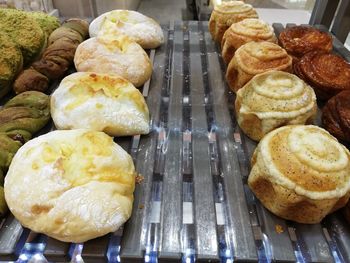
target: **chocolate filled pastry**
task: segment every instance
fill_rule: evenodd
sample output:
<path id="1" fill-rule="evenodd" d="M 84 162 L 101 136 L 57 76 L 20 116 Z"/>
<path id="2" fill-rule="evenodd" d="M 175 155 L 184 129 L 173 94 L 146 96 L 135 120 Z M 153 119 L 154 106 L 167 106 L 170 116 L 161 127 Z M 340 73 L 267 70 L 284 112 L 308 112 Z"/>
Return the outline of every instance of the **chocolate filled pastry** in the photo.
<path id="1" fill-rule="evenodd" d="M 256 75 L 271 70 L 277 70 L 281 71 L 292 72 L 292 59 L 283 48 L 273 43 L 264 41 L 266 42 L 249 42 L 240 47 L 235 53 L 227 68 L 226 77 L 228 84 L 233 91 L 236 92 L 246 84 L 251 79 Z"/>
<path id="2" fill-rule="evenodd" d="M 328 101 L 324 108 L 323 107 L 322 121 L 324 128 L 328 130 L 331 134 L 340 140 L 345 142 L 350 143 L 350 90 L 346 90 L 339 93 Z"/>
<path id="3" fill-rule="evenodd" d="M 215 5 L 214 9 L 211 15 L 209 22 L 209 30 L 215 42 L 221 43 L 224 34 L 227 29 L 233 24 L 248 18 L 258 18 L 258 15 L 256 11 L 250 4 L 246 4 L 241 1 L 223 1 L 221 4 Z"/>
<path id="4" fill-rule="evenodd" d="M 316 51 L 312 51 L 304 55 L 298 62 L 294 64 L 294 71 L 300 78 L 304 79 L 307 83 L 313 87 L 316 93 L 318 99 L 327 100 L 341 91 L 350 89 L 350 64 L 348 63 L 342 58 L 340 56 L 325 52 Z"/>
<path id="5" fill-rule="evenodd" d="M 255 151 L 251 161 L 252 167 L 248 180 L 249 186 L 264 206 L 273 213 L 285 219 L 301 223 L 310 224 L 318 223 L 328 214 L 347 205 L 350 194 L 350 152 L 325 130 L 314 125 L 291 125 L 279 128 L 267 134 L 260 142 Z"/>
<path id="6" fill-rule="evenodd" d="M 277 43 L 277 39 L 275 35 L 272 27 L 267 23 L 262 20 L 253 18 L 249 18 L 233 24 L 226 31 L 221 42 L 222 56 L 226 64 L 228 64 L 232 58 L 236 50 L 242 45 L 251 41 L 255 41 L 257 42 L 262 41 L 266 41 L 274 43 Z"/>
<path id="7" fill-rule="evenodd" d="M 297 59 L 301 57 L 305 54 L 309 52 L 314 50 L 318 50 L 328 52 L 332 51 L 332 37 L 328 33 L 320 31 L 314 28 L 305 26 L 293 26 L 295 27 L 286 28 L 279 36 L 279 41 L 282 47 L 287 50 L 288 53 L 293 56 L 293 59 Z"/>
<path id="8" fill-rule="evenodd" d="M 239 125 L 246 135 L 255 140 L 259 141 L 267 133 L 279 127 L 294 124 L 299 124 L 312 123 L 317 111 L 316 96 L 312 88 L 296 76 L 287 72 L 277 71 L 271 71 L 257 75 L 242 88 L 238 90 L 235 103 L 236 116 Z"/>
<path id="9" fill-rule="evenodd" d="M 16 79 L 15 86 L 18 87 L 17 92 L 17 93 L 21 93 L 26 91 L 30 89 L 38 91 L 45 91 L 49 84 L 49 80 L 46 76 L 31 68 L 22 72 L 20 76 Z M 27 86 L 29 83 L 30 87 Z"/>

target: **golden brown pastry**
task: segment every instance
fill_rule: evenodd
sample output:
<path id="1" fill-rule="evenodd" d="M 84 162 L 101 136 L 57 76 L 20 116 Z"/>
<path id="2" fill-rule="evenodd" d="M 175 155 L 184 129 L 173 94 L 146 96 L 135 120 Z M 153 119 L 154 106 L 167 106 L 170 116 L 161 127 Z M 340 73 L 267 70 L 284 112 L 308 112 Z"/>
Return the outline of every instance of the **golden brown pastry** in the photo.
<path id="1" fill-rule="evenodd" d="M 271 26 L 262 20 L 253 18 L 249 19 L 245 19 L 239 22 L 232 24 L 229 29 L 227 29 L 224 35 L 221 43 L 222 55 L 224 61 L 227 65 L 232 58 L 236 50 L 242 45 L 251 41 L 257 41 L 255 42 L 264 41 L 272 42 L 277 44 L 277 39 Z"/>
<path id="2" fill-rule="evenodd" d="M 259 141 L 267 133 L 279 127 L 287 125 L 311 123 L 317 112 L 316 96 L 313 89 L 296 76 L 292 74 L 280 71 L 270 71 L 255 76 L 242 88 L 238 90 L 235 103 L 236 117 L 239 125 L 245 134 L 254 140 Z"/>
<path id="3" fill-rule="evenodd" d="M 293 56 L 296 60 L 301 57 L 305 54 L 309 52 L 314 50 L 318 50 L 328 52 L 332 51 L 332 37 L 328 33 L 320 31 L 314 28 L 305 26 L 294 26 L 286 29 L 280 33 L 279 37 L 279 41 L 282 47 L 287 50 L 288 53 Z"/>
<path id="4" fill-rule="evenodd" d="M 213 38 L 216 42 L 221 43 L 223 36 L 225 32 L 232 24 L 240 21 L 247 18 L 258 18 L 258 14 L 252 6 L 241 1 L 223 1 L 222 4 L 216 5 L 215 6 L 210 18 L 209 23 L 209 30 Z"/>
<path id="5" fill-rule="evenodd" d="M 350 90 L 346 90 L 339 93 L 328 101 L 324 108 L 323 107 L 322 121 L 324 128 L 330 132 L 334 136 L 340 140 L 346 142 L 350 143 Z"/>
<path id="6" fill-rule="evenodd" d="M 13 159 L 5 180 L 5 197 L 10 210 L 23 226 L 27 227 L 36 232 L 43 233 L 61 241 L 79 243 L 116 231 L 131 215 L 136 172 L 131 156 L 115 143 L 112 138 L 102 132 L 83 130 L 57 130 L 35 138 L 27 143 L 18 151 Z"/>
<path id="7" fill-rule="evenodd" d="M 316 93 L 318 99 L 327 100 L 338 93 L 344 90 L 350 90 L 350 64 L 344 60 L 344 59 L 337 55 L 325 52 L 313 51 L 306 54 L 296 63 L 294 63 L 294 71 L 300 78 L 304 79 L 307 83 L 313 87 Z"/>
<path id="8" fill-rule="evenodd" d="M 285 219 L 308 224 L 318 223 L 328 214 L 346 205 L 350 195 L 350 152 L 325 130 L 314 125 L 292 125 L 279 128 L 267 134 L 259 143 L 252 158 L 252 168 L 248 180 L 249 186 L 263 205 L 273 213 Z"/>
<path id="9" fill-rule="evenodd" d="M 277 70 L 291 72 L 292 70 L 292 59 L 282 47 L 270 42 L 248 42 L 239 48 L 230 62 L 227 68 L 226 79 L 231 89 L 236 92 L 246 84 L 251 79 L 256 75 L 271 70 Z"/>

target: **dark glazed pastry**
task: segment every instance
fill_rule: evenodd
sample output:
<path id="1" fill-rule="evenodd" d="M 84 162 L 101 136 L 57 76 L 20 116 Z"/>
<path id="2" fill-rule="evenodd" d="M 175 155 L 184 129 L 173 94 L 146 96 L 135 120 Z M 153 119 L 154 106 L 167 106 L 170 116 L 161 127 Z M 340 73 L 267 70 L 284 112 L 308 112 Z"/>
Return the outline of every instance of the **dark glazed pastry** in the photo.
<path id="1" fill-rule="evenodd" d="M 332 37 L 328 33 L 322 32 L 314 28 L 305 26 L 296 26 L 289 28 L 285 29 L 279 36 L 279 41 L 281 45 L 289 54 L 293 56 L 294 59 L 301 57 L 308 52 L 315 50 L 319 50 L 329 52 L 332 50 Z"/>
<path id="2" fill-rule="evenodd" d="M 30 68 L 22 72 L 15 82 L 14 85 L 18 89 L 16 91 L 17 93 L 21 93 L 33 88 L 38 91 L 45 91 L 48 86 L 49 82 L 49 79 L 44 75 L 35 70 Z"/>
<path id="3" fill-rule="evenodd" d="M 348 91 L 343 91 L 338 94 L 329 100 L 323 109 L 322 121 L 324 128 L 328 130 L 332 135 L 336 137 L 340 140 L 350 143 L 350 90 L 346 90 Z"/>
<path id="4" fill-rule="evenodd" d="M 325 52 L 316 51 L 312 51 L 303 56 L 300 61 L 294 64 L 294 70 L 295 74 L 301 78 L 314 88 L 317 98 L 323 100 L 327 100 L 341 91 L 350 89 L 350 64 L 345 61 L 344 59 L 339 56 Z"/>

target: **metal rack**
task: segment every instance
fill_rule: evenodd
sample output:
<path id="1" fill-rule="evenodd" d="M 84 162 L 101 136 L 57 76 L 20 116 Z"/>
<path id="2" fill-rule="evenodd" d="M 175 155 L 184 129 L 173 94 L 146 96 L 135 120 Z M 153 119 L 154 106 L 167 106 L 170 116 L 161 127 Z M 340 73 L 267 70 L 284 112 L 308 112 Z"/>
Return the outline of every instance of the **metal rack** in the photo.
<path id="1" fill-rule="evenodd" d="M 63 243 L 25 229 L 10 215 L 3 223 L 0 230 L 0 260 L 16 260 L 21 253 L 22 263 L 31 257 L 54 262 L 77 261 L 82 258 L 86 262 L 206 262 L 258 261 L 263 262 L 350 262 L 350 227 L 339 212 L 329 216 L 320 224 L 306 225 L 286 221 L 271 214 L 255 198 L 247 185 L 247 179 L 250 169 L 250 158 L 256 144 L 243 134 L 237 124 L 234 113 L 234 95 L 227 88 L 224 77 L 225 67 L 218 49 L 208 31 L 208 22 L 180 22 L 164 27 L 165 43 L 159 48 L 150 52 L 154 70 L 151 80 L 142 88 L 150 111 L 152 130 L 149 135 L 114 139 L 133 157 L 138 172 L 144 176 L 144 181 L 136 186 L 132 217 L 123 228 L 112 234 L 81 244 Z M 350 61 L 350 53 L 334 38 L 335 51 Z M 284 27 L 280 24 L 273 24 L 275 31 L 278 35 Z M 42 133 L 54 128 L 50 124 Z"/>

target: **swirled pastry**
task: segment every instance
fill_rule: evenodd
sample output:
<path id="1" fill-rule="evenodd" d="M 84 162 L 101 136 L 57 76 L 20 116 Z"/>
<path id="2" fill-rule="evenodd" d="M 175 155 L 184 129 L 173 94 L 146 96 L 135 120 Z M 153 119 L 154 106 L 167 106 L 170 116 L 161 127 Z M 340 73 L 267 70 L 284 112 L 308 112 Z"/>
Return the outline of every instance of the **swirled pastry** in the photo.
<path id="1" fill-rule="evenodd" d="M 220 4 L 215 6 L 210 18 L 209 23 L 209 30 L 213 38 L 216 42 L 221 43 L 223 36 L 225 32 L 232 24 L 240 21 L 247 18 L 258 18 L 258 14 L 252 6 L 241 1 L 224 1 Z"/>
<path id="2" fill-rule="evenodd" d="M 295 58 L 300 58 L 305 54 L 311 51 L 315 50 L 319 50 L 329 52 L 332 50 L 332 37 L 328 33 L 320 31 L 314 28 L 305 26 L 294 26 L 286 29 L 280 33 L 279 37 L 279 41 L 282 47 L 287 50 L 287 52 Z"/>
<path id="3" fill-rule="evenodd" d="M 145 49 L 155 48 L 161 45 L 164 41 L 163 31 L 158 23 L 152 19 L 138 12 L 129 10 L 115 10 L 108 12 L 101 15 L 91 22 L 89 29 L 90 37 L 95 37 L 99 35 L 103 36 L 107 35 L 112 38 L 117 37 L 122 34 L 127 36 L 140 45 Z"/>
<path id="4" fill-rule="evenodd" d="M 235 103 L 235 110 L 238 123 L 246 135 L 255 140 L 259 141 L 266 134 L 276 128 L 287 125 L 294 124 L 300 124 L 311 123 L 317 112 L 316 96 L 312 88 L 307 85 L 300 79 L 296 76 L 292 74 L 280 71 L 270 71 L 255 76 L 242 88 L 238 90 Z"/>
<path id="5" fill-rule="evenodd" d="M 285 50 L 276 44 L 269 42 L 248 42 L 239 48 L 235 53 L 227 68 L 226 79 L 231 89 L 236 92 L 246 84 L 251 79 L 256 75 L 271 70 L 277 70 L 291 72 L 292 70 L 292 59 Z"/>
<path id="6" fill-rule="evenodd" d="M 147 105 L 140 91 L 134 87 L 131 83 L 124 79 L 117 76 L 83 72 L 79 72 L 70 75 L 63 79 L 59 86 L 51 96 L 51 114 L 55 124 L 58 129 L 76 129 L 83 128 L 98 131 L 103 131 L 112 136 L 125 136 L 141 134 L 147 134 L 149 131 L 149 114 Z"/>
<path id="7" fill-rule="evenodd" d="M 152 73 L 152 66 L 150 60 L 145 52 L 140 45 L 132 41 L 126 36 L 122 35 L 112 39 L 103 37 L 91 38 L 85 41 L 78 46 L 75 54 L 74 61 L 77 71 L 102 73 L 105 74 L 118 75 L 128 80 L 137 87 L 142 86 L 150 77 Z"/>
<path id="8" fill-rule="evenodd" d="M 327 100 L 338 93 L 344 90 L 350 90 L 350 64 L 348 63 L 342 58 L 340 56 L 324 52 L 313 51 L 304 55 L 298 62 L 293 65 L 295 74 L 296 74 L 314 88 L 318 99 Z"/>
<path id="9" fill-rule="evenodd" d="M 255 41 L 257 42 L 262 41 L 266 41 L 274 43 L 277 43 L 277 39 L 271 26 L 262 20 L 253 18 L 245 19 L 239 22 L 232 24 L 229 29 L 227 29 L 224 35 L 221 43 L 222 55 L 224 61 L 227 65 L 232 58 L 236 50 L 242 45 L 251 41 Z"/>
<path id="10" fill-rule="evenodd" d="M 21 224 L 36 232 L 43 233 L 61 241 L 79 243 L 116 231 L 131 215 L 136 174 L 132 159 L 120 146 L 113 142 L 113 138 L 101 132 L 82 130 L 61 131 L 57 130 L 33 139 L 20 148 L 13 159 L 5 180 L 5 198 L 11 211 Z"/>
<path id="11" fill-rule="evenodd" d="M 252 158 L 252 168 L 248 180 L 249 186 L 263 205 L 273 213 L 285 219 L 307 224 L 318 223 L 328 214 L 346 205 L 350 195 L 350 152 L 324 129 L 310 125 L 292 125 L 279 128 L 267 134 L 259 143 Z"/>
<path id="12" fill-rule="evenodd" d="M 323 107 L 322 121 L 324 128 L 330 132 L 334 136 L 340 140 L 346 142 L 350 143 L 350 90 L 346 90 L 339 93 L 328 101 L 324 108 Z"/>

